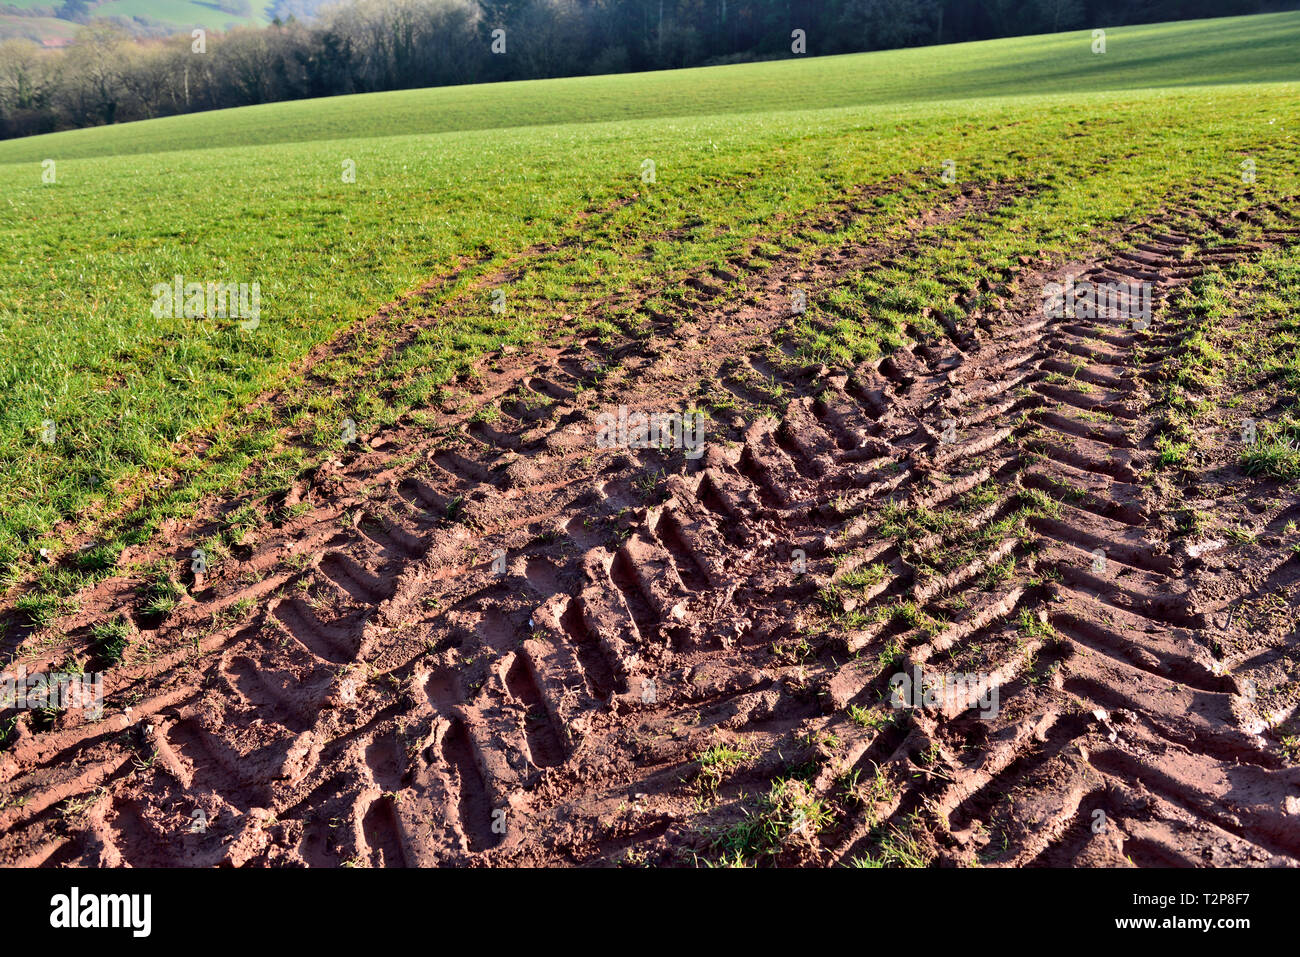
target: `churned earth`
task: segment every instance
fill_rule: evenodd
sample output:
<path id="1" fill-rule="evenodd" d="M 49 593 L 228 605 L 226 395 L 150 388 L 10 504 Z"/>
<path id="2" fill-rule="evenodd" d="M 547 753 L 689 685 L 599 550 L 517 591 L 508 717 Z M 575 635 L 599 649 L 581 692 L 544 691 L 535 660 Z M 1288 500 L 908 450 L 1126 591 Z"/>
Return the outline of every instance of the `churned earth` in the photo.
<path id="1" fill-rule="evenodd" d="M 898 182 L 864 186 L 739 255 L 693 274 L 667 313 L 640 287 L 601 308 L 645 313 L 641 335 L 556 335 L 481 359 L 447 399 L 356 440 L 294 484 L 269 521 L 243 520 L 248 503 L 216 497 L 87 592 L 50 642 L 36 629 L 14 651 L 30 672 L 81 665 L 104 674 L 104 713 L 13 712 L 0 766 L 0 863 L 51 866 L 972 865 L 1013 866 L 1294 865 L 1300 861 L 1296 606 L 1300 605 L 1300 504 L 1285 473 L 1248 467 L 1232 415 L 1193 456 L 1171 453 L 1171 389 L 1205 348 L 1190 289 L 1243 293 L 1262 257 L 1293 257 L 1300 231 L 1294 196 L 1222 212 L 1195 188 L 1154 216 L 1099 235 L 1087 259 L 1025 256 L 1000 282 L 956 297 L 954 311 L 921 317 L 937 328 L 859 363 L 807 362 L 808 302 L 834 308 L 860 279 L 924 252 L 940 226 L 980 233 L 1036 185 L 994 181 L 966 185 L 879 241 L 832 241 Z M 1149 318 L 1044 310 L 1044 288 L 1067 283 L 1147 284 Z M 1288 408 L 1261 371 L 1219 384 L 1213 403 L 1256 415 L 1262 429 Z M 700 430 L 653 447 L 600 432 L 621 414 L 677 414 Z M 215 528 L 239 528 L 214 574 L 193 551 Z M 462 295 L 476 295 L 528 266 L 527 255 Z M 419 315 L 420 296 L 391 307 Z"/>

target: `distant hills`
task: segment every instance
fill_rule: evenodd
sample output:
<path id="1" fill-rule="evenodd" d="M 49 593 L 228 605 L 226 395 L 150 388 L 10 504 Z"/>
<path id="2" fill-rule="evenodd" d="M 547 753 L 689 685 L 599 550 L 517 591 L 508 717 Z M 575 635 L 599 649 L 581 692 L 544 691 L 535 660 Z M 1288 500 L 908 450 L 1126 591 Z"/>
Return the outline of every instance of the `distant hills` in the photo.
<path id="1" fill-rule="evenodd" d="M 21 37 L 48 47 L 60 47 L 70 42 L 79 26 L 93 19 L 110 20 L 137 36 L 164 36 L 196 28 L 218 31 L 240 26 L 266 26 L 278 17 L 283 20 L 291 16 L 300 20 L 309 18 L 321 7 L 340 0 L 6 0 L 0 3 L 0 40 Z"/>

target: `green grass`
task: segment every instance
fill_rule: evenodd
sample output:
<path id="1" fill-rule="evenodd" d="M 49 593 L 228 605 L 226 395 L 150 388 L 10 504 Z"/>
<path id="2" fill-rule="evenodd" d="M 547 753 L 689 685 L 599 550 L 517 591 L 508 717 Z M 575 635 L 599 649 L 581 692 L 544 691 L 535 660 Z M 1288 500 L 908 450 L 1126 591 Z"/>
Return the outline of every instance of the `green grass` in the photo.
<path id="1" fill-rule="evenodd" d="M 852 858 L 849 863 L 850 867 L 873 869 L 893 867 L 910 868 L 923 868 L 929 866 L 934 856 L 934 852 L 912 833 L 893 824 L 887 829 L 877 829 L 877 853 Z"/>
<path id="2" fill-rule="evenodd" d="M 148 578 L 139 588 L 139 612 L 147 619 L 158 620 L 166 618 L 179 604 L 186 594 L 186 588 L 173 578 L 169 569 L 161 565 L 153 570 Z"/>
<path id="3" fill-rule="evenodd" d="M 1160 432 L 1156 435 L 1157 464 L 1164 468 L 1192 471 L 1207 455 L 1209 462 L 1224 455 L 1215 445 L 1225 441 L 1243 471 L 1254 477 L 1291 481 L 1300 478 L 1300 318 L 1300 255 L 1294 247 L 1266 251 L 1257 261 L 1237 263 L 1225 270 L 1212 269 L 1193 281 L 1177 298 L 1176 313 L 1182 328 L 1179 350 L 1162 363 Z M 1246 440 L 1246 420 L 1254 423 L 1253 441 Z M 1205 529 L 1195 527 L 1188 530 L 1197 535 Z"/>
<path id="4" fill-rule="evenodd" d="M 91 648 L 98 659 L 100 667 L 109 667 L 121 661 L 129 643 L 130 627 L 122 617 L 101 621 L 91 628 Z"/>
<path id="5" fill-rule="evenodd" d="M 737 768 L 744 761 L 752 759 L 754 755 L 728 745 L 720 744 L 711 747 L 699 755 L 697 759 L 700 767 L 698 779 L 701 787 L 708 790 L 716 790 L 729 774 Z"/>
<path id="6" fill-rule="evenodd" d="M 827 803 L 817 796 L 805 782 L 796 778 L 775 780 L 766 794 L 760 796 L 753 808 L 746 808 L 741 819 L 713 842 L 712 848 L 718 855 L 718 863 L 724 866 L 756 866 L 779 859 L 782 854 L 803 847 L 811 847 L 817 834 L 833 820 L 833 814 Z"/>
<path id="7" fill-rule="evenodd" d="M 484 351 L 566 332 L 638 334 L 643 317 L 630 305 L 599 311 L 595 303 L 628 289 L 643 290 L 656 309 L 671 310 L 687 270 L 740 253 L 863 183 L 897 182 L 843 233 L 800 236 L 804 245 L 910 238 L 913 216 L 951 201 L 955 188 L 937 179 L 941 160 L 956 159 L 959 183 L 1016 182 L 1027 190 L 980 222 L 928 227 L 914 261 L 849 277 L 843 293 L 814 294 L 793 339 L 800 353 L 823 362 L 855 362 L 940 330 L 937 315 L 961 318 L 954 295 L 1010 276 L 1020 256 L 1084 250 L 1103 232 L 1195 187 L 1210 209 L 1227 210 L 1244 201 L 1236 170 L 1244 154 L 1260 161 L 1253 197 L 1294 193 L 1297 85 L 1287 52 L 1300 48 L 1300 14 L 1116 29 L 1103 56 L 1093 57 L 1086 33 L 667 73 L 402 92 L 262 106 L 0 143 L 0 234 L 7 252 L 0 270 L 0 453 L 0 564 L 11 581 L 29 572 L 34 550 L 94 533 L 101 549 L 74 568 L 45 569 L 40 586 L 66 592 L 113 566 L 122 545 L 146 540 L 165 518 L 187 518 L 205 494 L 236 488 L 262 495 L 285 489 L 313 458 L 341 451 L 340 422 L 351 417 L 363 434 L 446 392 Z M 150 288 L 179 274 L 191 281 L 259 282 L 262 322 L 250 332 L 234 321 L 154 318 Z M 319 382 L 307 386 L 295 365 L 308 351 L 406 290 L 459 265 L 467 266 L 420 313 L 438 316 L 395 358 L 385 352 L 412 317 L 400 312 L 313 370 Z M 532 245 L 565 238 L 579 243 L 535 255 L 508 288 L 508 310 L 498 315 L 473 283 Z M 276 385 L 287 389 L 282 410 L 248 402 Z M 655 159 L 657 181 L 647 189 L 638 175 L 644 158 Z M 44 158 L 56 159 L 57 183 L 40 182 Z M 341 182 L 342 162 L 356 161 L 357 183 Z M 53 443 L 42 441 L 44 420 L 56 423 Z M 1126 89 L 1184 83 L 1196 88 Z"/>
<path id="8" fill-rule="evenodd" d="M 1300 478 L 1300 422 L 1292 419 L 1260 441 L 1253 447 L 1242 453 L 1242 465 L 1247 474 L 1257 475 L 1289 481 Z"/>

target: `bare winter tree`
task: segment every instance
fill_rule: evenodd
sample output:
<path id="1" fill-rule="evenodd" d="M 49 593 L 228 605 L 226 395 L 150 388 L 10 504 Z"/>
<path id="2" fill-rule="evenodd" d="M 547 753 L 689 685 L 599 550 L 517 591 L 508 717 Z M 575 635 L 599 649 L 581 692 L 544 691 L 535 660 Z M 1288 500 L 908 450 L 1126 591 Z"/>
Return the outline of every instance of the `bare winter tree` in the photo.
<path id="1" fill-rule="evenodd" d="M 94 23 L 83 28 L 66 53 L 64 79 L 60 89 L 70 110 L 81 121 L 79 125 L 107 124 L 116 121 L 126 93 L 122 74 L 135 48 L 127 34 L 119 27 L 104 23 Z"/>

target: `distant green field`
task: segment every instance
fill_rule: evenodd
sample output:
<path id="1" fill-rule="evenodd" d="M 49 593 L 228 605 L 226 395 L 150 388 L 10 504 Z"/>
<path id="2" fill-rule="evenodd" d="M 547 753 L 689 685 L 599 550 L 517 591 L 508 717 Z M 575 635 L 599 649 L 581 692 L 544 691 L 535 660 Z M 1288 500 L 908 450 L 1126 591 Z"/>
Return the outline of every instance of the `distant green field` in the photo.
<path id="1" fill-rule="evenodd" d="M 55 0 L 7 0 L 6 5 L 12 7 L 24 10 L 28 10 L 38 8 L 44 8 L 52 11 L 58 8 L 61 4 Z"/>
<path id="2" fill-rule="evenodd" d="M 871 308 L 853 320 L 813 304 L 801 344 L 811 357 L 844 361 L 871 355 L 897 339 L 901 316 L 951 308 L 952 296 L 1021 256 L 1084 250 L 1108 224 L 1129 220 L 1194 187 L 1226 209 L 1239 200 L 1242 158 L 1258 158 L 1257 196 L 1295 193 L 1300 84 L 1292 81 L 1300 43 L 1300 13 L 1114 30 L 1099 57 L 1084 33 L 905 51 L 650 74 L 392 93 L 255 107 L 0 143 L 0 239 L 7 250 L 0 271 L 0 457 L 0 560 L 16 576 L 65 517 L 114 547 L 145 537 L 163 517 L 185 515 L 201 493 L 248 483 L 243 470 L 256 462 L 266 489 L 283 488 L 310 457 L 336 447 L 337 421 L 349 415 L 368 428 L 436 395 L 477 356 L 505 340 L 521 343 L 560 328 L 637 330 L 637 315 L 596 315 L 597 299 L 638 282 L 658 285 L 663 308 L 671 308 L 674 276 L 770 235 L 775 225 L 859 185 L 897 177 L 902 185 L 856 228 L 865 234 L 906 230 L 908 218 L 947 195 L 938 165 L 951 157 L 962 182 L 1019 181 L 1033 188 L 997 221 L 855 291 Z M 471 277 L 529 246 L 567 234 L 584 238 L 581 257 L 546 260 L 512 285 L 510 313 L 494 316 L 480 297 L 435 303 L 440 319 L 403 357 L 376 369 L 367 365 L 383 334 L 327 364 L 326 373 L 352 390 L 345 404 L 306 391 L 289 404 L 287 423 L 247 403 L 271 386 L 295 384 L 285 371 L 316 344 L 466 256 L 481 258 Z M 260 326 L 151 315 L 151 288 L 178 275 L 197 281 L 259 282 Z M 285 447 L 274 430 L 288 424 L 314 436 L 314 448 Z M 105 531 L 100 513 L 123 503 L 135 510 Z M 182 454 L 197 435 L 211 446 L 202 465 Z M 594 234 L 578 223 L 581 211 L 608 209 Z M 656 163 L 657 181 L 648 191 L 639 178 L 645 158 Z M 42 160 L 53 159 L 57 182 L 42 183 Z M 341 181 L 346 160 L 356 163 L 356 183 Z M 55 424 L 54 442 L 43 442 L 45 421 Z"/>
<path id="3" fill-rule="evenodd" d="M 215 5 L 197 0 L 110 0 L 92 7 L 90 13 L 92 17 L 132 20 L 136 18 L 169 26 L 179 33 L 199 26 L 212 31 L 227 29 L 232 26 L 266 26 L 270 21 L 260 0 L 253 0 L 250 15 L 242 16 L 218 9 Z M 80 27 L 79 23 L 50 16 L 0 15 L 0 38 L 23 37 L 39 42 L 57 38 L 72 38 Z M 61 4 L 60 0 L 7 0 L 7 5 L 22 10 L 43 9 L 50 13 L 55 13 Z"/>
<path id="4" fill-rule="evenodd" d="M 78 28 L 77 24 L 52 17 L 22 16 L 3 14 L 0 17 L 0 39 L 21 38 L 39 42 L 48 39 L 61 38 L 72 39 Z"/>
<path id="5" fill-rule="evenodd" d="M 203 26 L 210 28 L 222 28 L 227 24 L 250 25 L 265 25 L 270 21 L 263 15 L 262 4 L 256 1 L 251 5 L 252 13 L 248 16 L 241 16 L 218 9 L 213 5 L 192 0 L 110 0 L 93 8 L 93 15 L 101 17 L 145 17 L 167 23 L 173 23 L 181 27 Z"/>

